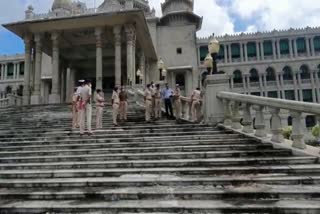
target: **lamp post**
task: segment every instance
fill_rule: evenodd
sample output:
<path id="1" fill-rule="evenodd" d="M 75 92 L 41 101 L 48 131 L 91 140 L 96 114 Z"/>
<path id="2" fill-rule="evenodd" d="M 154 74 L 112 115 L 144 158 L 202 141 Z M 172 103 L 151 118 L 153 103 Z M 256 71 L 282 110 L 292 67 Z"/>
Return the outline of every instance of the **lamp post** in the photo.
<path id="1" fill-rule="evenodd" d="M 160 81 L 163 81 L 164 80 L 163 75 L 163 70 L 165 70 L 165 66 L 163 61 L 161 57 L 160 56 L 158 63 L 158 68 L 160 77 Z"/>
<path id="2" fill-rule="evenodd" d="M 209 54 L 211 55 L 212 59 L 212 72 L 210 73 L 209 71 L 209 74 L 212 74 L 213 74 L 213 75 L 218 73 L 217 69 L 217 65 L 216 58 L 220 50 L 220 45 L 219 41 L 215 38 L 214 38 L 212 39 L 211 39 L 208 45 Z"/>
<path id="3" fill-rule="evenodd" d="M 136 74 L 138 78 L 139 84 L 142 84 L 142 77 L 143 77 L 142 73 L 140 69 L 138 69 L 136 73 Z"/>

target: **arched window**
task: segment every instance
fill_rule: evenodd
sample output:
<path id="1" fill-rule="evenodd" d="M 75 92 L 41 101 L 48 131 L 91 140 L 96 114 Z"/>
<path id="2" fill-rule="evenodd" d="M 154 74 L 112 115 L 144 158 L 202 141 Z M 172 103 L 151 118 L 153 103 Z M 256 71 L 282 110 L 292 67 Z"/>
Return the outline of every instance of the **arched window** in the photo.
<path id="1" fill-rule="evenodd" d="M 234 83 L 242 83 L 243 81 L 242 76 L 242 72 L 239 70 L 237 70 L 233 72 L 233 79 Z"/>
<path id="2" fill-rule="evenodd" d="M 6 94 L 11 94 L 12 92 L 12 87 L 11 86 L 7 86 L 6 89 Z"/>
<path id="3" fill-rule="evenodd" d="M 306 117 L 306 127 L 309 128 L 314 127 L 316 124 L 316 120 L 315 116 L 310 115 Z"/>
<path id="4" fill-rule="evenodd" d="M 273 68 L 269 67 L 266 72 L 267 72 L 267 73 L 266 77 L 267 81 L 276 81 L 276 74 Z"/>
<path id="5" fill-rule="evenodd" d="M 259 78 L 258 71 L 255 69 L 251 69 L 250 72 L 250 82 L 259 82 Z"/>
<path id="6" fill-rule="evenodd" d="M 283 68 L 283 79 L 286 80 L 293 80 L 293 74 L 291 68 L 288 66 L 287 66 Z"/>
<path id="7" fill-rule="evenodd" d="M 20 85 L 18 89 L 17 90 L 17 95 L 19 96 L 23 96 L 23 85 Z"/>
<path id="8" fill-rule="evenodd" d="M 303 65 L 300 67 L 301 75 L 301 79 L 310 79 L 311 77 L 308 66 L 307 65 Z"/>

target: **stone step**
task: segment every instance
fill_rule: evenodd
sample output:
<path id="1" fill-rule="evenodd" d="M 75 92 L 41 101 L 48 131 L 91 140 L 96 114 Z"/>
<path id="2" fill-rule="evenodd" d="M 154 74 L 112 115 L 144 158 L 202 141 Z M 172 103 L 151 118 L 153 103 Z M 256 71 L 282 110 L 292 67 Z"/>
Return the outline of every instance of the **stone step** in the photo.
<path id="1" fill-rule="evenodd" d="M 318 162 L 317 158 L 313 157 L 259 157 L 255 158 L 218 158 L 196 159 L 183 159 L 161 160 L 157 159 L 153 160 L 144 160 L 102 161 L 70 162 L 61 162 L 39 163 L 0 163 L 0 170 L 25 169 L 23 170 L 40 169 L 55 169 L 94 168 L 104 168 L 102 169 L 111 168 L 125 168 L 136 167 L 140 168 L 169 167 L 199 167 L 222 166 L 246 166 L 267 165 L 271 164 L 278 165 L 289 164 L 287 165 L 296 164 L 312 164 Z"/>
<path id="2" fill-rule="evenodd" d="M 147 153 L 123 153 L 101 154 L 94 154 L 70 155 L 48 156 L 24 156 L 14 157 L 10 156 L 8 157 L 0 158 L 0 163 L 22 163 L 53 162 L 76 161 L 80 162 L 83 161 L 96 161 L 119 160 L 141 160 L 164 159 L 186 159 L 197 158 L 195 159 L 204 158 L 221 158 L 232 157 L 236 158 L 243 157 L 269 157 L 267 156 L 280 157 L 291 156 L 292 152 L 288 150 L 275 150 L 272 149 L 268 150 L 258 150 L 249 151 L 251 150 L 235 151 L 237 150 L 229 151 L 205 151 L 195 152 L 197 151 L 189 152 L 169 152 Z"/>
<path id="3" fill-rule="evenodd" d="M 178 186 L 137 187 L 117 188 L 88 188 L 78 189 L 76 188 L 64 190 L 54 189 L 52 188 L 44 190 L 40 189 L 16 189 L 18 190 L 5 189 L 0 192 L 0 200 L 74 200 L 100 200 L 109 201 L 132 200 L 164 200 L 168 199 L 177 200 L 271 200 L 284 200 L 290 198 L 306 200 L 320 200 L 320 187 L 316 185 L 311 185 L 303 187 L 296 185 L 247 185 L 235 187 L 236 186 L 223 186 Z"/>
<path id="4" fill-rule="evenodd" d="M 293 164 L 288 166 L 284 165 L 246 166 L 200 167 L 185 167 L 163 168 L 128 168 L 106 169 L 97 169 L 93 168 L 87 169 L 78 169 L 56 170 L 41 170 L 37 169 L 33 170 L 4 170 L 0 171 L 0 179 L 27 179 L 34 178 L 38 179 L 59 178 L 83 178 L 114 177 L 119 177 L 131 174 L 143 174 L 162 175 L 164 174 L 176 176 L 190 176 L 194 175 L 211 176 L 223 176 L 230 175 L 234 176 L 239 175 L 243 176 L 247 174 L 249 175 L 253 174 L 260 175 L 258 174 L 271 175 L 278 174 L 284 176 L 284 175 L 305 176 L 320 176 L 320 164 L 310 164 L 306 165 L 300 164 L 295 165 Z"/>
<path id="5" fill-rule="evenodd" d="M 233 144 L 231 145 L 194 145 L 162 146 L 154 147 L 156 146 L 148 147 L 128 147 L 106 148 L 90 149 L 85 149 L 55 150 L 31 151 L 12 151 L 0 152 L 0 157 L 7 157 L 28 156 L 61 155 L 71 155 L 92 154 L 99 154 L 122 153 L 142 153 L 151 152 L 155 153 L 162 152 L 185 152 L 208 151 L 219 151 L 242 150 L 257 150 L 272 149 L 272 144 L 263 144 L 259 145 L 255 144 Z"/>

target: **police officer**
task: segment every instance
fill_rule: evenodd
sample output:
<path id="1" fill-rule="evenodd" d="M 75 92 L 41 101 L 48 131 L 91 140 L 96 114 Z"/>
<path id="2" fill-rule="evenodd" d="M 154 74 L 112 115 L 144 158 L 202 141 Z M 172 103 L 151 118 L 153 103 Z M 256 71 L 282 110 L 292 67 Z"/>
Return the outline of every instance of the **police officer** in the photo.
<path id="1" fill-rule="evenodd" d="M 200 116 L 200 105 L 201 93 L 200 88 L 196 88 L 192 93 L 191 100 L 192 104 L 191 105 L 191 109 L 192 121 L 195 122 L 197 121 Z"/>
<path id="2" fill-rule="evenodd" d="M 118 126 L 117 119 L 119 112 L 120 102 L 119 95 L 119 91 L 118 87 L 115 87 L 113 91 L 112 97 L 112 101 L 113 117 L 113 124 L 114 126 Z"/>
<path id="3" fill-rule="evenodd" d="M 84 135 L 85 127 L 85 119 L 87 123 L 87 128 L 88 134 L 89 136 L 93 134 L 92 131 L 91 125 L 92 119 L 92 96 L 91 81 L 89 80 L 87 80 L 85 86 L 81 89 L 80 96 L 80 112 L 81 116 L 80 129 L 80 134 L 81 136 Z"/>
<path id="4" fill-rule="evenodd" d="M 126 91 L 123 85 L 121 88 L 120 94 L 119 92 L 120 106 L 120 120 L 122 120 L 127 121 L 127 115 L 128 101 L 127 103 L 128 96 Z"/>
<path id="5" fill-rule="evenodd" d="M 145 118 L 146 122 L 150 122 L 151 120 L 152 103 L 152 97 L 151 86 L 152 85 L 148 84 L 146 89 L 145 90 L 144 94 L 145 106 Z"/>
<path id="6" fill-rule="evenodd" d="M 78 88 L 76 88 L 75 87 L 74 92 L 72 95 L 72 129 L 80 128 L 79 127 L 79 122 L 80 120 L 78 118 L 78 97 L 79 95 L 77 93 Z"/>
<path id="7" fill-rule="evenodd" d="M 180 84 L 177 84 L 174 92 L 174 98 L 175 112 L 176 120 L 179 121 L 181 117 L 181 108 L 182 110 L 181 101 L 181 91 L 179 85 Z"/>
<path id="8" fill-rule="evenodd" d="M 155 94 L 154 92 L 155 105 L 154 109 L 155 115 L 155 120 L 157 120 L 161 118 L 161 93 L 160 84 L 157 84 L 156 87 Z"/>
<path id="9" fill-rule="evenodd" d="M 104 97 L 101 89 L 97 89 L 96 92 L 96 129 L 102 129 L 102 122 L 104 106 Z"/>

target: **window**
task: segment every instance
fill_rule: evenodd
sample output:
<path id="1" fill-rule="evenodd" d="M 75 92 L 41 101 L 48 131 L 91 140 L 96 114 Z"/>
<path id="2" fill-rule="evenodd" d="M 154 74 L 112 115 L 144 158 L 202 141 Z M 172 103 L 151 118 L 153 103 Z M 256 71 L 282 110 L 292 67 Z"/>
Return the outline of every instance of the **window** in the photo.
<path id="1" fill-rule="evenodd" d="M 22 76 L 24 75 L 24 62 L 23 62 L 21 63 L 20 64 L 20 68 L 19 75 Z"/>
<path id="2" fill-rule="evenodd" d="M 204 60 L 206 57 L 208 53 L 208 47 L 206 46 L 201 46 L 200 49 L 200 61 L 204 61 Z"/>
<path id="3" fill-rule="evenodd" d="M 290 115 L 288 118 L 288 126 L 292 126 L 293 122 L 293 119 Z"/>
<path id="4" fill-rule="evenodd" d="M 254 92 L 252 93 L 251 94 L 251 95 L 256 96 L 261 96 L 261 93 L 259 92 Z"/>
<path id="5" fill-rule="evenodd" d="M 290 67 L 286 66 L 283 70 L 284 74 L 283 72 L 283 79 L 286 80 L 293 80 L 293 75 Z"/>
<path id="6" fill-rule="evenodd" d="M 180 74 L 176 74 L 176 84 L 180 84 L 178 85 L 183 89 L 185 86 L 185 75 L 182 73 L 178 73 Z"/>
<path id="7" fill-rule="evenodd" d="M 297 42 L 297 47 L 298 53 L 305 53 L 306 51 L 306 42 L 304 38 L 298 38 L 296 42 Z"/>
<path id="8" fill-rule="evenodd" d="M 280 40 L 280 50 L 281 54 L 288 54 L 290 53 L 289 48 L 289 40 L 287 39 L 282 39 L 284 40 Z"/>
<path id="9" fill-rule="evenodd" d="M 318 36 L 314 38 L 314 45 L 315 51 L 320 51 L 320 36 Z"/>
<path id="10" fill-rule="evenodd" d="M 265 56 L 269 56 L 273 55 L 272 41 L 264 41 L 263 45 L 264 49 L 264 54 Z"/>
<path id="11" fill-rule="evenodd" d="M 306 102 L 313 102 L 312 94 L 312 90 L 309 89 L 301 91 L 303 92 L 303 101 Z"/>
<path id="12" fill-rule="evenodd" d="M 259 82 L 259 78 L 258 71 L 256 69 L 252 69 L 251 71 L 250 69 L 250 82 Z"/>
<path id="13" fill-rule="evenodd" d="M 270 91 L 272 92 L 268 92 L 268 97 L 271 98 L 278 98 L 278 96 L 277 91 Z"/>
<path id="14" fill-rule="evenodd" d="M 182 48 L 177 48 L 177 54 L 182 54 Z"/>
<path id="15" fill-rule="evenodd" d="M 304 65 L 303 66 L 302 65 L 300 69 L 301 73 L 301 79 L 310 79 L 311 78 L 311 74 L 310 74 L 308 66 Z"/>
<path id="16" fill-rule="evenodd" d="M 267 74 L 266 77 L 267 81 L 276 81 L 276 74 L 274 70 L 274 69 L 269 67 L 267 70 Z"/>
<path id="17" fill-rule="evenodd" d="M 226 51 L 224 49 L 224 45 L 220 45 L 220 50 L 216 58 L 219 60 L 220 60 L 224 59 L 225 53 Z"/>
<path id="18" fill-rule="evenodd" d="M 241 71 L 237 70 L 233 72 L 233 77 L 234 83 L 242 83 L 242 75 Z"/>
<path id="19" fill-rule="evenodd" d="M 7 69 L 8 69 L 7 72 L 7 77 L 10 78 L 8 79 L 13 78 L 14 72 L 14 64 L 10 63 L 6 66 L 8 66 Z"/>
<path id="20" fill-rule="evenodd" d="M 238 44 L 232 44 L 231 46 L 232 58 L 240 58 L 240 45 Z"/>
<path id="21" fill-rule="evenodd" d="M 249 42 L 247 45 L 248 56 L 251 57 L 255 57 L 257 56 L 256 43 L 252 42 Z"/>
<path id="22" fill-rule="evenodd" d="M 315 116 L 310 115 L 306 117 L 306 126 L 307 128 L 311 128 L 315 126 L 316 124 L 316 120 Z"/>
<path id="23" fill-rule="evenodd" d="M 295 94 L 293 90 L 287 90 L 289 91 L 285 91 L 285 99 L 290 100 L 295 100 Z"/>

